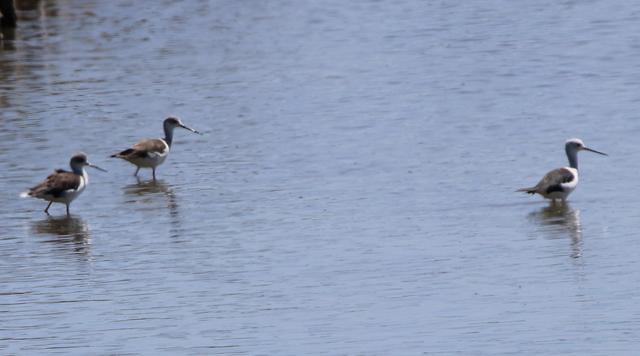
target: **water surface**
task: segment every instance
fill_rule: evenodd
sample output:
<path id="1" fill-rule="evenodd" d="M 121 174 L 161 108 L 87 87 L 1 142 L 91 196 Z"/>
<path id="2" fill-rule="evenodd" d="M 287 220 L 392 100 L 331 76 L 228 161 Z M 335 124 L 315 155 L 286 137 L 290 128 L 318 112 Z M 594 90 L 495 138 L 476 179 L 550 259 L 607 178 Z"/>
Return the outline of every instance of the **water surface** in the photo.
<path id="1" fill-rule="evenodd" d="M 1 354 L 485 354 L 629 355 L 637 350 L 640 326 L 638 246 L 639 188 L 635 174 L 640 168 L 637 145 L 640 72 L 640 6 L 603 1 L 518 3 L 507 1 L 452 2 L 308 1 L 163 1 L 153 5 L 129 1 L 39 1 L 32 10 L 25 10 L 14 40 L 4 39 L 0 53 L 0 345 Z M 89 171 L 92 183 L 64 217 L 64 206 L 54 205 L 48 218 L 43 201 L 18 199 L 18 194 L 57 168 L 64 168 L 75 151 L 86 151 L 92 161 L 110 172 Z M 567 164 L 562 143 L 572 136 L 611 156 L 580 155 L 581 181 L 566 207 L 551 207 L 539 198 L 513 193 L 516 188 L 532 185 L 548 170 Z M 205 135 L 177 131 L 172 152 L 153 183 L 148 170 L 133 178 L 134 166 L 107 157 L 142 138 L 162 136 L 161 120 L 172 113 Z"/>

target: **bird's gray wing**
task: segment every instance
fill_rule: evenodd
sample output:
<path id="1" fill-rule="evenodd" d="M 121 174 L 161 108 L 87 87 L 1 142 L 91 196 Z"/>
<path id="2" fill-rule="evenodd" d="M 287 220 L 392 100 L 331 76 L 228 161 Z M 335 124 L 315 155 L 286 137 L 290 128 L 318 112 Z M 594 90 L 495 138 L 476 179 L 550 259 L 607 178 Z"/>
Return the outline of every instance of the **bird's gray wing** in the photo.
<path id="1" fill-rule="evenodd" d="M 561 184 L 572 182 L 575 178 L 574 174 L 569 170 L 565 168 L 559 168 L 551 171 L 546 174 L 535 187 L 537 192 L 541 194 L 548 194 L 555 191 L 562 191 Z"/>

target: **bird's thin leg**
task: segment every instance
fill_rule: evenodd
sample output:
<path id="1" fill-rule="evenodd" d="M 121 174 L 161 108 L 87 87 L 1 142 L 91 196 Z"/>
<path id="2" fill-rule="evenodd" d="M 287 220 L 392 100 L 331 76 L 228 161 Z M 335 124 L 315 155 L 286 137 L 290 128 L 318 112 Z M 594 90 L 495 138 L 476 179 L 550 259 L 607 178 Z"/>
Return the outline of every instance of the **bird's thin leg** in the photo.
<path id="1" fill-rule="evenodd" d="M 154 182 L 156 180 L 156 176 L 155 172 L 156 168 L 154 166 L 152 169 L 153 178 Z"/>
<path id="2" fill-rule="evenodd" d="M 52 204 L 52 202 L 51 200 L 45 209 L 44 212 L 48 215 L 49 215 L 48 210 Z"/>
<path id="3" fill-rule="evenodd" d="M 66 204 L 66 212 L 68 216 L 70 215 L 69 208 L 69 204 Z"/>
<path id="4" fill-rule="evenodd" d="M 134 176 L 137 176 L 140 169 L 140 167 L 137 167 L 136 172 L 135 170 Z"/>

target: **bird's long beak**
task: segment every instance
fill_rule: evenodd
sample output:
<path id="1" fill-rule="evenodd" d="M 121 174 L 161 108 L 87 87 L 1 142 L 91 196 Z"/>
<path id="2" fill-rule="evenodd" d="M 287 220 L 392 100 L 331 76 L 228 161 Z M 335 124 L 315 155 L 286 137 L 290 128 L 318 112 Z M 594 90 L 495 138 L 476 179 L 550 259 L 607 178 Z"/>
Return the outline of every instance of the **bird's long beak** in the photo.
<path id="1" fill-rule="evenodd" d="M 107 172 L 108 171 L 104 169 L 90 163 L 87 163 L 87 166 L 94 168 L 103 172 Z"/>
<path id="2" fill-rule="evenodd" d="M 178 125 L 182 128 L 183 128 L 197 134 L 202 135 L 202 133 L 187 126 L 185 125 L 182 124 Z"/>
<path id="3" fill-rule="evenodd" d="M 596 150 L 586 147 L 584 147 L 581 149 L 596 153 L 602 155 L 609 156 L 606 153 L 600 152 Z"/>

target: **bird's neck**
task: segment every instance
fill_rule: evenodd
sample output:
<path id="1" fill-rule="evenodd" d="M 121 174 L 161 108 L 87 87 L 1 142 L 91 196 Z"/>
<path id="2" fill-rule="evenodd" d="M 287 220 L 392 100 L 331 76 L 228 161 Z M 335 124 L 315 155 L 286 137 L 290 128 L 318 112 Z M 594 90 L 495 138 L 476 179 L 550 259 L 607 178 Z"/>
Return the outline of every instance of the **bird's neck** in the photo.
<path id="1" fill-rule="evenodd" d="M 570 167 L 576 169 L 577 171 L 578 167 L 578 164 L 577 151 L 572 149 L 567 148 L 566 151 L 566 152 L 569 162 Z"/>
<path id="2" fill-rule="evenodd" d="M 165 126 L 164 128 L 165 136 L 164 141 L 168 144 L 166 145 L 171 146 L 173 137 L 173 128 Z"/>
<path id="3" fill-rule="evenodd" d="M 72 172 L 77 175 L 84 176 L 85 174 L 84 166 L 78 166 L 72 165 L 71 168 Z"/>

